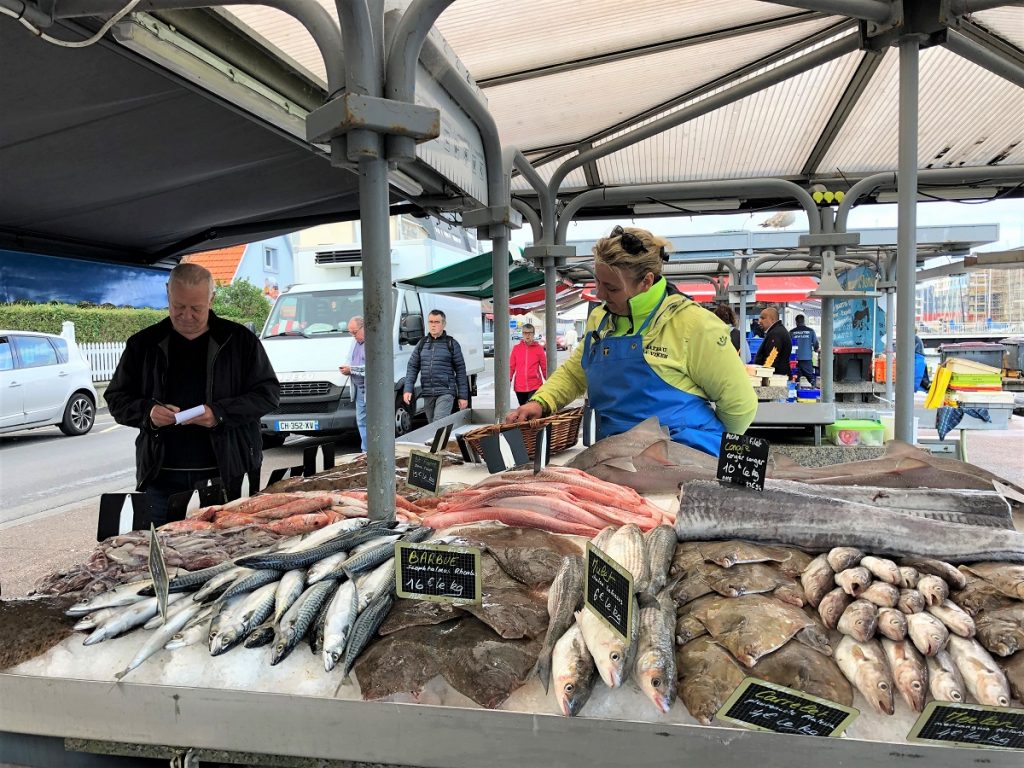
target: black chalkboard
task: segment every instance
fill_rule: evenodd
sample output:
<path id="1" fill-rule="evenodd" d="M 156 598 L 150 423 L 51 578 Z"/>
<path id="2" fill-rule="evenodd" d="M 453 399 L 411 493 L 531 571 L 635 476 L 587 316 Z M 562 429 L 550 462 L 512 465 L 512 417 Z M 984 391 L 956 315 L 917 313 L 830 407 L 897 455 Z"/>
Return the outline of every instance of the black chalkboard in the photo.
<path id="1" fill-rule="evenodd" d="M 148 565 L 158 603 L 158 608 L 162 621 L 166 621 L 169 586 L 169 579 L 159 540 L 155 529 L 151 523 L 150 528 L 150 541 Z"/>
<path id="2" fill-rule="evenodd" d="M 97 527 L 97 542 L 133 530 L 144 530 L 149 524 L 151 513 L 151 504 L 144 493 L 108 493 L 101 495 Z"/>
<path id="3" fill-rule="evenodd" d="M 424 490 L 432 494 L 437 494 L 440 483 L 440 477 L 443 460 L 440 456 L 411 449 L 410 454 L 406 481 L 408 485 Z"/>
<path id="4" fill-rule="evenodd" d="M 399 597 L 440 602 L 479 603 L 481 599 L 481 551 L 475 548 L 428 544 L 410 544 L 396 541 L 395 547 L 396 577 L 396 591 Z"/>
<path id="5" fill-rule="evenodd" d="M 494 474 L 517 466 L 526 465 L 529 461 L 529 455 L 525 443 L 522 431 L 517 428 L 482 437 L 480 443 L 484 460 L 490 473 Z"/>
<path id="6" fill-rule="evenodd" d="M 717 472 L 717 480 L 760 490 L 764 488 L 770 444 L 767 440 L 746 435 L 737 435 L 730 432 L 722 435 Z"/>
<path id="7" fill-rule="evenodd" d="M 748 676 L 737 688 L 717 713 L 720 719 L 736 723 L 755 730 L 801 735 L 826 737 L 840 735 L 859 714 L 858 710 L 799 691 Z"/>
<path id="8" fill-rule="evenodd" d="M 625 569 L 603 552 L 587 541 L 587 566 L 585 582 L 585 604 L 614 631 L 630 643 L 631 612 L 633 608 L 633 578 L 630 572 Z"/>
<path id="9" fill-rule="evenodd" d="M 933 701 L 925 708 L 908 736 L 908 740 L 965 746 L 1024 750 L 1024 710 Z"/>

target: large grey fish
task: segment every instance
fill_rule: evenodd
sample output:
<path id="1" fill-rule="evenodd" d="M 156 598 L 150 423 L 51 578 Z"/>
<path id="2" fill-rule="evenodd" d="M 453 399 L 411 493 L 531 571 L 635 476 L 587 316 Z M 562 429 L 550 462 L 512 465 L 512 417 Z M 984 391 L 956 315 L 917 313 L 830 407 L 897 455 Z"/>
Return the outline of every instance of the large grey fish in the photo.
<path id="1" fill-rule="evenodd" d="M 589 699 L 598 675 L 593 659 L 584 641 L 581 628 L 574 622 L 555 643 L 552 654 L 551 669 L 555 695 L 563 716 L 574 716 L 578 714 Z"/>
<path id="2" fill-rule="evenodd" d="M 333 538 L 313 548 L 284 553 L 278 552 L 259 555 L 250 555 L 235 560 L 236 564 L 255 569 L 268 568 L 283 571 L 306 567 L 330 555 L 343 550 L 351 550 L 358 545 L 384 534 L 385 531 L 396 526 L 398 521 L 375 521 L 357 529 L 342 532 Z"/>
<path id="3" fill-rule="evenodd" d="M 641 689 L 662 713 L 668 713 L 676 696 L 676 679 L 674 631 L 675 627 L 675 605 L 667 589 L 663 591 L 655 598 L 647 595 L 643 596 L 639 613 L 639 630 L 633 675 Z"/>
<path id="4" fill-rule="evenodd" d="M 1005 596 L 1019 600 L 1024 600 L 1024 565 L 1015 566 L 1000 562 L 978 562 L 964 566 L 964 570 L 987 581 Z"/>
<path id="5" fill-rule="evenodd" d="M 342 671 L 342 679 L 347 678 L 359 655 L 366 647 L 376 634 L 378 629 L 385 619 L 394 601 L 394 589 L 388 589 L 376 597 L 357 618 L 351 630 L 351 634 L 345 648 L 345 653 Z"/>
<path id="6" fill-rule="evenodd" d="M 928 671 L 929 691 L 935 700 L 946 701 L 961 703 L 966 702 L 966 688 L 963 678 L 948 651 L 943 650 L 931 657 L 925 657 Z"/>
<path id="7" fill-rule="evenodd" d="M 342 657 L 349 635 L 358 615 L 357 584 L 350 580 L 341 585 L 328 605 L 324 622 L 322 655 L 325 671 L 330 672 Z"/>
<path id="8" fill-rule="evenodd" d="M 305 579 L 307 574 L 301 569 L 295 569 L 287 572 L 283 575 L 278 583 L 275 595 L 275 608 L 273 616 L 273 623 L 278 623 L 286 612 L 305 589 L 306 584 Z"/>
<path id="9" fill-rule="evenodd" d="M 71 617 L 82 616 L 104 608 L 117 608 L 127 606 L 145 599 L 139 593 L 140 589 L 153 583 L 149 578 L 124 584 L 94 596 L 78 601 L 66 609 L 65 614 Z"/>
<path id="10" fill-rule="evenodd" d="M 659 525 L 647 532 L 644 536 L 650 570 L 650 582 L 648 589 L 652 594 L 656 594 L 664 588 L 668 580 L 669 572 L 675 552 L 677 539 L 674 529 L 671 525 Z"/>
<path id="11" fill-rule="evenodd" d="M 164 624 L 156 628 L 143 646 L 121 672 L 115 674 L 115 678 L 119 680 L 139 666 L 152 655 L 163 648 L 191 619 L 204 609 L 204 605 L 189 601 L 181 601 L 181 609 L 170 615 Z"/>
<path id="12" fill-rule="evenodd" d="M 321 606 L 336 585 L 330 581 L 321 581 L 307 588 L 282 618 L 274 642 L 271 664 L 276 665 L 288 655 L 310 627 L 317 615 Z"/>
<path id="13" fill-rule="evenodd" d="M 156 597 L 142 599 L 120 608 L 118 612 L 108 617 L 103 623 L 99 624 L 83 642 L 84 645 L 92 645 L 117 636 L 135 627 L 143 625 L 151 618 L 156 615 L 159 609 Z M 168 601 L 176 600 L 183 595 L 176 594 L 168 597 Z"/>
<path id="14" fill-rule="evenodd" d="M 894 679 L 896 688 L 908 706 L 916 712 L 923 712 L 928 688 L 928 671 L 925 659 L 910 641 L 894 641 L 883 637 L 881 644 Z"/>
<path id="15" fill-rule="evenodd" d="M 573 622 L 575 613 L 581 606 L 583 599 L 583 560 L 577 556 L 568 555 L 563 558 L 562 565 L 549 589 L 547 602 L 548 626 L 540 651 L 535 671 L 540 678 L 546 694 L 548 691 L 551 674 L 552 656 L 556 642 L 562 637 Z"/>
<path id="16" fill-rule="evenodd" d="M 893 683 L 888 664 L 881 646 L 877 641 L 859 642 L 847 635 L 843 637 L 835 652 L 835 658 L 844 675 L 850 680 L 878 713 L 889 715 L 893 714 Z"/>
<path id="17" fill-rule="evenodd" d="M 717 482 L 695 480 L 685 484 L 681 490 L 675 530 L 680 541 L 740 538 L 792 545 L 819 551 L 846 544 L 881 555 L 898 555 L 904 553 L 954 562 L 976 562 L 980 560 L 1002 560 L 1024 563 L 1024 533 L 984 528 L 972 529 L 970 536 L 964 536 L 962 526 L 879 510 L 872 507 L 817 497 L 766 490 L 759 492 L 734 486 L 725 489 Z M 921 569 L 916 561 L 900 563 Z"/>
<path id="18" fill-rule="evenodd" d="M 990 652 L 1002 657 L 1009 656 L 1024 648 L 1024 602 L 1014 602 L 1006 607 L 984 611 L 975 619 L 976 635 L 980 643 Z"/>
<path id="19" fill-rule="evenodd" d="M 963 638 L 957 635 L 951 635 L 949 639 L 949 653 L 960 672 L 968 690 L 979 703 L 990 706 L 1008 707 L 1010 703 L 1009 684 L 1004 673 L 985 649 L 974 638 Z"/>

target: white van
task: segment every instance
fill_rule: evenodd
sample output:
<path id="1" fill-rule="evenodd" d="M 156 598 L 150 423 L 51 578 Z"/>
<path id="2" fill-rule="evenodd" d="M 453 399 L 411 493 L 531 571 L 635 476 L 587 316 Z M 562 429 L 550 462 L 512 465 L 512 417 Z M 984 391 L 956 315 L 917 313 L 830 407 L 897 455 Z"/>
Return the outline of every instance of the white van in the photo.
<path id="1" fill-rule="evenodd" d="M 340 373 L 339 367 L 349 362 L 353 340 L 347 329 L 349 318 L 363 314 L 363 290 L 361 280 L 295 285 L 278 296 L 261 334 L 262 342 L 281 384 L 279 409 L 261 418 L 261 429 L 266 447 L 281 445 L 289 433 L 312 435 L 335 433 L 355 429 L 355 409 L 348 377 Z M 447 333 L 459 342 L 465 360 L 471 395 L 476 394 L 476 376 L 484 370 L 481 308 L 478 300 L 393 288 L 394 306 L 392 329 L 395 349 L 394 374 L 395 431 L 398 436 L 410 430 L 413 414 L 423 410 L 418 383 L 413 407 L 405 406 L 402 399 L 408 360 L 416 344 L 424 335 L 426 314 L 435 309 L 445 312 Z"/>

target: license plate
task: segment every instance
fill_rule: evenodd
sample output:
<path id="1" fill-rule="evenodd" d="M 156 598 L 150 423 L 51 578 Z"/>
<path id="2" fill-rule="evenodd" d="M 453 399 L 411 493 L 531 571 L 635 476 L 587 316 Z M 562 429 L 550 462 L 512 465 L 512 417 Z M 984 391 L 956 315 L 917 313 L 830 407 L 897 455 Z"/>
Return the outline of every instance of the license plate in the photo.
<path id="1" fill-rule="evenodd" d="M 304 421 L 277 421 L 277 431 L 315 431 L 319 430 L 319 422 L 316 420 L 308 420 Z"/>

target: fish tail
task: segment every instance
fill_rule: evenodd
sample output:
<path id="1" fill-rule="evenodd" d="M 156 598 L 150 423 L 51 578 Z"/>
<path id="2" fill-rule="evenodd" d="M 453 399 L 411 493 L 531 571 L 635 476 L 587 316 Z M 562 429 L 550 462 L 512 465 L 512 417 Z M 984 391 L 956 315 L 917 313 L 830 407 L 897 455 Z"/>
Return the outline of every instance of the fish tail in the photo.
<path id="1" fill-rule="evenodd" d="M 551 650 L 543 647 L 533 671 L 540 679 L 546 695 L 549 691 L 552 658 L 551 655 Z"/>

